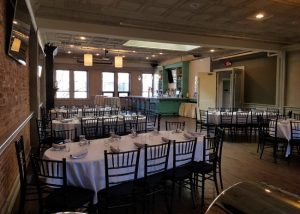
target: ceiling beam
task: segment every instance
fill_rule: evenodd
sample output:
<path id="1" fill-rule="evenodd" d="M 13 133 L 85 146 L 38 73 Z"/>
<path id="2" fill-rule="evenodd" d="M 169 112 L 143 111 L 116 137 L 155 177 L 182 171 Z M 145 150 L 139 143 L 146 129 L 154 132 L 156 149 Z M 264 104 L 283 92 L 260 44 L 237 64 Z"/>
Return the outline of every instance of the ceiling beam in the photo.
<path id="1" fill-rule="evenodd" d="M 50 31 L 57 32 L 74 33 L 81 34 L 87 36 L 89 35 L 94 36 L 106 37 L 124 39 L 133 39 L 149 41 L 166 42 L 172 43 L 185 44 L 205 46 L 222 48 L 233 49 L 240 49 L 256 51 L 280 51 L 283 46 L 282 44 L 260 41 L 245 39 L 229 38 L 213 36 L 207 36 L 190 34 L 186 33 L 186 34 L 179 33 L 158 31 L 141 29 L 142 28 L 136 28 L 125 26 L 113 26 L 69 21 L 48 19 L 46 18 L 36 18 L 38 27 L 42 32 Z"/>

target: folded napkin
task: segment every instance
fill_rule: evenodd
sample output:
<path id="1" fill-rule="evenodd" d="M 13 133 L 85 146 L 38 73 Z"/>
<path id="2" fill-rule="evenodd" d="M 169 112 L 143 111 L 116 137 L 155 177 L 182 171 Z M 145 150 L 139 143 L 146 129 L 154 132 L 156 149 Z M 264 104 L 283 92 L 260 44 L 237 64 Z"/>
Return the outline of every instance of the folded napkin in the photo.
<path id="1" fill-rule="evenodd" d="M 154 135 L 158 135 L 159 133 L 159 131 L 157 130 L 153 130 L 151 133 Z"/>
<path id="2" fill-rule="evenodd" d="M 89 145 L 90 143 L 90 141 L 88 140 L 82 140 L 84 141 L 80 141 L 79 144 L 80 146 Z"/>
<path id="3" fill-rule="evenodd" d="M 67 123 L 72 121 L 72 119 L 62 119 L 61 122 L 63 123 Z"/>
<path id="4" fill-rule="evenodd" d="M 58 144 L 54 143 L 53 142 L 52 147 L 57 150 L 61 150 L 66 148 L 66 145 L 64 144 Z"/>
<path id="5" fill-rule="evenodd" d="M 145 146 L 146 145 L 141 143 L 135 142 L 134 141 L 134 145 L 139 148 L 144 148 Z"/>
<path id="6" fill-rule="evenodd" d="M 76 158 L 74 159 L 78 158 L 82 158 L 86 156 L 88 152 L 88 150 L 86 149 L 82 149 L 84 150 L 81 150 L 77 152 L 75 152 L 71 154 L 70 155 L 71 158 Z"/>
<path id="7" fill-rule="evenodd" d="M 118 148 L 116 148 L 112 146 L 110 146 L 110 151 L 113 153 L 119 153 L 120 151 L 120 149 Z"/>
<path id="8" fill-rule="evenodd" d="M 186 139 L 194 139 L 195 137 L 189 134 L 185 133 L 183 134 Z"/>
<path id="9" fill-rule="evenodd" d="M 119 138 L 120 139 L 122 137 L 116 134 L 111 134 L 111 137 L 114 138 Z"/>
<path id="10" fill-rule="evenodd" d="M 168 138 L 162 137 L 162 139 L 161 137 L 162 141 L 168 143 L 170 140 Z"/>

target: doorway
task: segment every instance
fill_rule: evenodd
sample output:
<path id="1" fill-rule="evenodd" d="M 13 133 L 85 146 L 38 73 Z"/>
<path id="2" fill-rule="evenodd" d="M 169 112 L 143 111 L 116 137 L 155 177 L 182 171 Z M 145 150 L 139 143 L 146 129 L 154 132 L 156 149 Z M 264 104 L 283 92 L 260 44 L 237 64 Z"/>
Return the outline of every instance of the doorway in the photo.
<path id="1" fill-rule="evenodd" d="M 230 96 L 230 86 L 231 84 L 230 79 L 222 79 L 222 98 L 221 96 L 222 102 L 222 107 L 225 108 L 229 108 L 231 107 Z"/>
<path id="2" fill-rule="evenodd" d="M 238 67 L 234 68 L 229 68 L 214 70 L 217 74 L 217 106 L 220 108 L 241 108 L 243 104 L 244 90 L 244 67 Z"/>

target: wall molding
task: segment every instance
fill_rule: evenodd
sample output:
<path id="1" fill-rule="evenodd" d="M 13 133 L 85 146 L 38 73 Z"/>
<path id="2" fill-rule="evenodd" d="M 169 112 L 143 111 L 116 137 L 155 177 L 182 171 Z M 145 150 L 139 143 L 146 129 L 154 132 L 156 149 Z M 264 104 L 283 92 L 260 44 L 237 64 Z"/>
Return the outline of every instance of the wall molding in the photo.
<path id="1" fill-rule="evenodd" d="M 21 122 L 17 127 L 4 141 L 0 146 L 0 156 L 10 144 L 10 143 L 14 141 L 14 140 L 17 136 L 24 128 L 30 121 L 32 118 L 34 113 L 32 112 L 31 112 L 24 121 Z"/>

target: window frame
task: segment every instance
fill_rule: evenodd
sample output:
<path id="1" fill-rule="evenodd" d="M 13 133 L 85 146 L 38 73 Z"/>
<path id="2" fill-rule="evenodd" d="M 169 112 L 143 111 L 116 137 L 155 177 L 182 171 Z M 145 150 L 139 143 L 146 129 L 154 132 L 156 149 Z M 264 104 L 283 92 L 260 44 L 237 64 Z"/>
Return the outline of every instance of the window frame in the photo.
<path id="1" fill-rule="evenodd" d="M 151 88 L 151 92 L 150 97 L 154 96 L 153 95 L 153 83 L 154 75 L 151 73 L 142 73 L 141 78 L 142 76 L 141 81 L 141 96 L 144 97 L 149 97 L 147 96 L 143 96 L 143 93 L 146 92 L 148 93 L 148 89 L 147 91 L 143 91 L 143 83 L 144 75 L 151 75 L 152 76 L 151 81 L 152 79 Z"/>
<path id="2" fill-rule="evenodd" d="M 88 70 L 72 69 L 67 69 L 55 68 L 54 73 L 55 73 L 54 78 L 56 82 L 56 74 L 57 70 L 69 71 L 69 97 L 67 98 L 58 98 L 56 93 L 55 95 L 55 99 L 63 100 L 63 99 L 67 100 L 70 99 L 81 100 L 85 100 L 89 99 L 89 74 Z M 76 71 L 82 71 L 86 72 L 87 81 L 86 82 L 87 97 L 85 98 L 75 98 L 75 77 L 74 72 Z"/>
<path id="3" fill-rule="evenodd" d="M 131 87 L 131 73 L 127 72 L 118 72 L 117 75 L 117 93 L 119 98 L 120 96 L 120 94 L 126 94 L 128 95 L 124 96 L 125 97 L 130 95 Z M 120 73 L 124 74 L 128 74 L 128 91 L 120 91 L 119 88 L 119 74 L 122 74 Z"/>
<path id="4" fill-rule="evenodd" d="M 85 70 L 74 70 L 72 71 L 73 75 L 73 99 L 88 99 L 89 95 L 88 90 L 89 86 L 88 77 L 88 72 Z M 86 76 L 86 91 L 76 91 L 75 88 L 75 72 L 85 72 Z M 75 95 L 76 92 L 86 92 L 86 97 L 84 98 L 76 98 Z"/>
<path id="5" fill-rule="evenodd" d="M 71 94 L 71 70 L 63 69 L 56 69 L 55 72 L 55 79 L 54 77 L 55 81 L 54 81 L 55 83 L 54 88 L 57 89 L 55 93 L 55 98 L 58 99 L 62 100 L 65 99 L 71 99 L 72 95 Z M 69 80 L 69 90 L 67 91 L 60 91 L 59 89 L 57 77 L 57 71 L 61 71 L 68 72 Z M 57 92 L 67 92 L 69 93 L 69 97 L 57 97 Z"/>
<path id="6" fill-rule="evenodd" d="M 115 72 L 109 71 L 103 71 L 105 72 L 101 72 L 101 77 L 102 75 L 101 82 L 102 83 L 101 86 L 102 88 L 101 89 L 102 95 L 107 96 L 104 94 L 108 93 L 111 93 L 112 95 L 112 97 L 114 97 L 116 86 L 115 87 L 116 81 L 115 82 L 116 78 Z M 113 74 L 114 78 L 113 87 L 113 91 L 109 91 L 103 90 L 104 88 L 104 77 L 103 79 L 104 73 L 109 73 Z"/>

